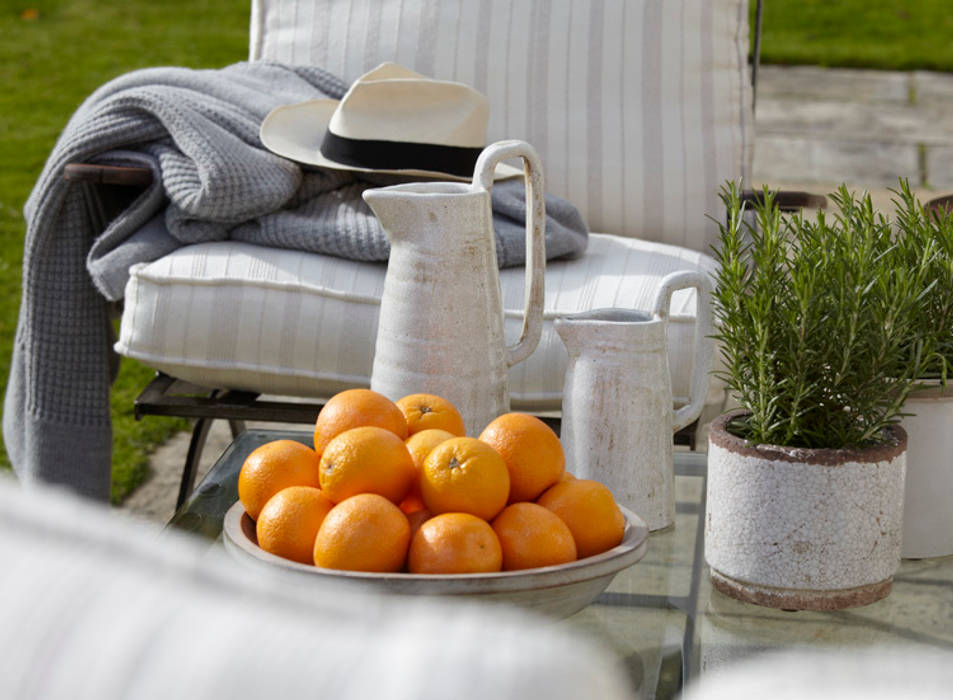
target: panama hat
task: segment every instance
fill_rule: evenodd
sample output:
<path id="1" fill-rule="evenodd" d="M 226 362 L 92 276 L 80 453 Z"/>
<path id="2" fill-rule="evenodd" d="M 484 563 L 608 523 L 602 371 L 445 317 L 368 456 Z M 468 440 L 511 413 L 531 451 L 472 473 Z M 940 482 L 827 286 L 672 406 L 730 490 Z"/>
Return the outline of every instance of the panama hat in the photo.
<path id="1" fill-rule="evenodd" d="M 394 63 L 385 63 L 358 78 L 341 100 L 319 99 L 276 107 L 266 116 L 260 128 L 260 140 L 270 151 L 297 162 L 330 168 L 363 172 L 388 173 L 470 181 L 476 161 L 485 146 L 489 107 L 487 97 L 463 83 L 431 79 Z M 495 179 L 523 175 L 522 170 L 500 163 L 496 168 Z"/>

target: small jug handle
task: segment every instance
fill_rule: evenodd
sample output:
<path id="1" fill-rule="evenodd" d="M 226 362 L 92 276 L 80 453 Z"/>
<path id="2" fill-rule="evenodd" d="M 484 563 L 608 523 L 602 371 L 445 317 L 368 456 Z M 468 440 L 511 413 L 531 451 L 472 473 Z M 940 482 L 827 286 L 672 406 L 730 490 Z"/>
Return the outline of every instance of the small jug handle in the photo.
<path id="1" fill-rule="evenodd" d="M 705 273 L 696 271 L 684 270 L 667 275 L 662 281 L 656 300 L 654 314 L 667 322 L 670 311 L 671 295 L 679 289 L 695 288 L 697 293 L 696 306 L 696 318 L 694 334 L 693 371 L 690 387 L 689 404 L 675 411 L 673 422 L 675 432 L 688 425 L 700 416 L 707 393 L 708 375 L 711 369 L 713 353 L 711 296 L 712 290 L 711 283 Z"/>
<path id="2" fill-rule="evenodd" d="M 544 304 L 545 238 L 545 207 L 543 173 L 539 156 L 530 144 L 517 140 L 506 140 L 491 144 L 484 149 L 476 162 L 472 188 L 490 191 L 493 185 L 494 173 L 497 164 L 504 160 L 519 157 L 524 161 L 526 195 L 526 248 L 524 314 L 520 338 L 515 345 L 506 348 L 507 363 L 509 367 L 529 356 L 536 347 L 541 336 Z"/>

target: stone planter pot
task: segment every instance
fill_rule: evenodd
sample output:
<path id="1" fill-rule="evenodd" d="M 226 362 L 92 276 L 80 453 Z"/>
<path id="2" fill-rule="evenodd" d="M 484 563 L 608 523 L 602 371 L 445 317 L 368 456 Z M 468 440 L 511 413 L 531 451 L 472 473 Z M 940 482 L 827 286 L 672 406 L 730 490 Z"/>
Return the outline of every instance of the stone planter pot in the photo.
<path id="1" fill-rule="evenodd" d="M 907 399 L 904 410 L 913 414 L 904 418 L 902 424 L 908 435 L 907 469 L 905 492 L 901 556 L 909 558 L 921 558 L 953 555 L 953 387 L 937 387 L 913 393 Z"/>
<path id="2" fill-rule="evenodd" d="M 723 414 L 712 425 L 709 437 L 708 484 L 705 552 L 714 588 L 734 598 L 769 607 L 800 610 L 834 610 L 871 603 L 888 595 L 900 558 L 900 551 L 907 434 L 898 426 L 892 426 L 884 444 L 860 450 L 802 449 L 750 444 L 726 431 L 726 426 L 739 412 Z"/>

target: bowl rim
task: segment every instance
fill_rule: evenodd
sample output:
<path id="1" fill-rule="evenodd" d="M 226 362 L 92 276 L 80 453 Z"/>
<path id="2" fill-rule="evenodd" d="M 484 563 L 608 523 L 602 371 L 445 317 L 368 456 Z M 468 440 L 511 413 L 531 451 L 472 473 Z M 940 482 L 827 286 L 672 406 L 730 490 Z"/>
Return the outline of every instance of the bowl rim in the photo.
<path id="1" fill-rule="evenodd" d="M 339 570 L 304 564 L 283 558 L 265 551 L 250 539 L 245 528 L 255 528 L 239 500 L 228 509 L 223 524 L 223 539 L 228 550 L 243 560 L 303 575 L 381 584 L 424 583 L 429 585 L 456 584 L 459 593 L 515 591 L 526 588 L 526 583 L 531 579 L 533 588 L 555 587 L 585 581 L 616 573 L 639 561 L 646 552 L 649 533 L 648 527 L 640 517 L 623 506 L 619 506 L 626 520 L 625 534 L 620 544 L 602 553 L 564 564 L 520 570 L 485 573 L 439 574 L 386 573 Z M 452 594 L 453 590 L 440 591 Z"/>

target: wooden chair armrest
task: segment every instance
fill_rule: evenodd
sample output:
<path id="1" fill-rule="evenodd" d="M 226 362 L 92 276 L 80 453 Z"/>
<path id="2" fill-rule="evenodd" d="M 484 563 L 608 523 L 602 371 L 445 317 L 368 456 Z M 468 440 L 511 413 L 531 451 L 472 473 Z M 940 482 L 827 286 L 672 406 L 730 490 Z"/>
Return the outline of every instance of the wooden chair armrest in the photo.
<path id="1" fill-rule="evenodd" d="M 146 186 L 152 183 L 153 179 L 152 171 L 148 168 L 89 164 L 83 163 L 72 163 L 67 165 L 64 170 L 64 178 L 69 181 L 82 182 L 93 184 L 101 184 L 131 186 Z"/>

